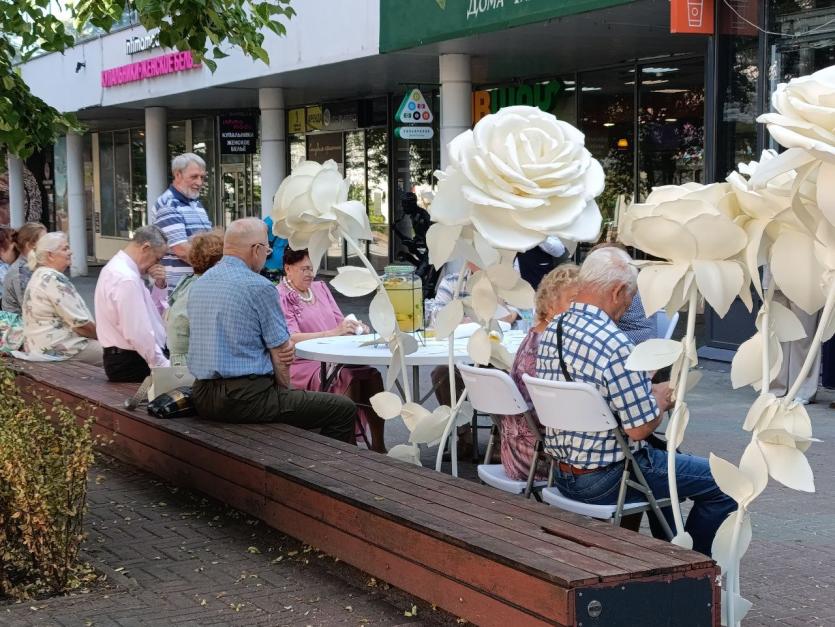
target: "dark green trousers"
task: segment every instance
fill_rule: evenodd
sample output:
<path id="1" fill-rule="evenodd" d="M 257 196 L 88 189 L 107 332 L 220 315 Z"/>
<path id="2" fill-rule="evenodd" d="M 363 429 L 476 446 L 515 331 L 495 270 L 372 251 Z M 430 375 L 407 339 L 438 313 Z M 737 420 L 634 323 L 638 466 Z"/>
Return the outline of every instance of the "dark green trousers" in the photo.
<path id="1" fill-rule="evenodd" d="M 192 395 L 193 402 L 199 415 L 208 419 L 232 423 L 282 423 L 305 429 L 320 429 L 322 435 L 345 442 L 353 442 L 357 412 L 355 404 L 345 396 L 302 390 L 287 390 L 278 387 L 272 375 L 254 376 L 228 379 L 196 380 L 193 386 Z"/>

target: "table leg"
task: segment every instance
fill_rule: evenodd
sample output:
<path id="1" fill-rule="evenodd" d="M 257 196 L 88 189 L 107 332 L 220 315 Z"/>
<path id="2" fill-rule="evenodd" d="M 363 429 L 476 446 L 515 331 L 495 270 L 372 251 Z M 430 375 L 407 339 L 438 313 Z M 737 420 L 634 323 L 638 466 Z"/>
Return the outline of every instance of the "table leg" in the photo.
<path id="1" fill-rule="evenodd" d="M 417 403 L 420 402 L 420 381 L 419 377 L 420 373 L 420 369 L 419 366 L 412 366 L 412 393 L 413 401 Z"/>
<path id="2" fill-rule="evenodd" d="M 327 363 L 323 361 L 324 362 L 320 362 L 320 391 L 327 391 L 328 386 L 327 375 Z"/>

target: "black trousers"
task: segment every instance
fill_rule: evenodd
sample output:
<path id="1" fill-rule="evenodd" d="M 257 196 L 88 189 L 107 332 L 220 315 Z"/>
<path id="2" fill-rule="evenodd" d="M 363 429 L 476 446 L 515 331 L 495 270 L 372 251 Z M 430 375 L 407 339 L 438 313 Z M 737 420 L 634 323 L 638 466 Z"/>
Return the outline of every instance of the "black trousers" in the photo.
<path id="1" fill-rule="evenodd" d="M 117 353 L 111 352 L 105 347 L 103 357 L 103 366 L 108 380 L 112 382 L 128 382 L 141 383 L 146 377 L 150 375 L 150 368 L 144 359 L 137 352 L 119 349 Z"/>
<path id="2" fill-rule="evenodd" d="M 277 387 L 273 375 L 252 376 L 229 379 L 196 380 L 192 388 L 192 400 L 200 416 L 209 419 L 232 423 L 284 423 L 304 429 L 320 429 L 321 435 L 345 442 L 354 442 L 354 425 L 357 413 L 356 405 L 347 397 L 330 393 L 301 390 L 289 390 Z"/>

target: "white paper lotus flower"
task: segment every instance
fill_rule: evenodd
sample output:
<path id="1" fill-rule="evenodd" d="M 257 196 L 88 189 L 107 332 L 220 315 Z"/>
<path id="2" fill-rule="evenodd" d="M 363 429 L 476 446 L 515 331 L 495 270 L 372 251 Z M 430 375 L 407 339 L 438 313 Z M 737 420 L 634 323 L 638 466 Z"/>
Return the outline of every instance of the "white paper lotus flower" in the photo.
<path id="1" fill-rule="evenodd" d="M 273 229 L 275 235 L 288 239 L 290 247 L 295 250 L 307 248 L 314 268 L 318 268 L 324 255 L 331 243 L 337 241 L 341 230 L 354 241 L 372 239 L 371 229 L 364 205 L 357 201 L 348 200 L 349 182 L 343 178 L 334 160 L 329 160 L 322 164 L 305 160 L 283 181 L 275 195 L 272 216 L 274 224 Z"/>
<path id="2" fill-rule="evenodd" d="M 835 162 L 835 66 L 831 66 L 809 75 L 792 79 L 789 83 L 779 84 L 772 95 L 771 101 L 774 112 L 759 116 L 758 121 L 767 125 L 770 135 L 781 145 L 787 148 L 800 148 L 810 152 L 815 158 Z"/>
<path id="3" fill-rule="evenodd" d="M 535 107 L 511 106 L 483 118 L 474 127 L 453 139 L 448 146 L 450 165 L 443 171 L 435 172 L 439 182 L 430 210 L 434 222 L 447 226 L 472 225 L 493 247 L 519 251 L 529 250 L 551 234 L 568 241 L 592 241 L 598 238 L 602 218 L 594 200 L 604 189 L 604 174 L 602 168 L 585 147 L 583 134 L 571 125 Z"/>
<path id="4" fill-rule="evenodd" d="M 706 185 L 689 183 L 682 186 L 666 186 L 654 189 L 643 204 L 634 204 L 626 211 L 619 230 L 621 241 L 667 261 L 661 262 L 644 262 L 637 282 L 646 311 L 666 309 L 670 312 L 680 309 L 687 299 L 694 279 L 699 290 L 721 318 L 738 295 L 750 306 L 746 267 L 736 258 L 749 242 L 745 231 L 734 222 L 738 215 L 734 203 L 729 202 L 730 186 L 726 183 Z"/>

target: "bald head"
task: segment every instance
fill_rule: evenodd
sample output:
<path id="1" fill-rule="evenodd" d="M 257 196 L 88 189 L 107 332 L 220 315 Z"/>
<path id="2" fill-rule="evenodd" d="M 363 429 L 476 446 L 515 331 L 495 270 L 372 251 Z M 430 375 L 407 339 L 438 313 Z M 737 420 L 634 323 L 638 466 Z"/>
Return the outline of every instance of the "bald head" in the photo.
<path id="1" fill-rule="evenodd" d="M 258 272 L 262 269 L 269 252 L 268 236 L 266 224 L 260 219 L 252 217 L 233 221 L 226 229 L 224 240 L 224 255 L 234 256 L 243 260 L 253 271 Z"/>

